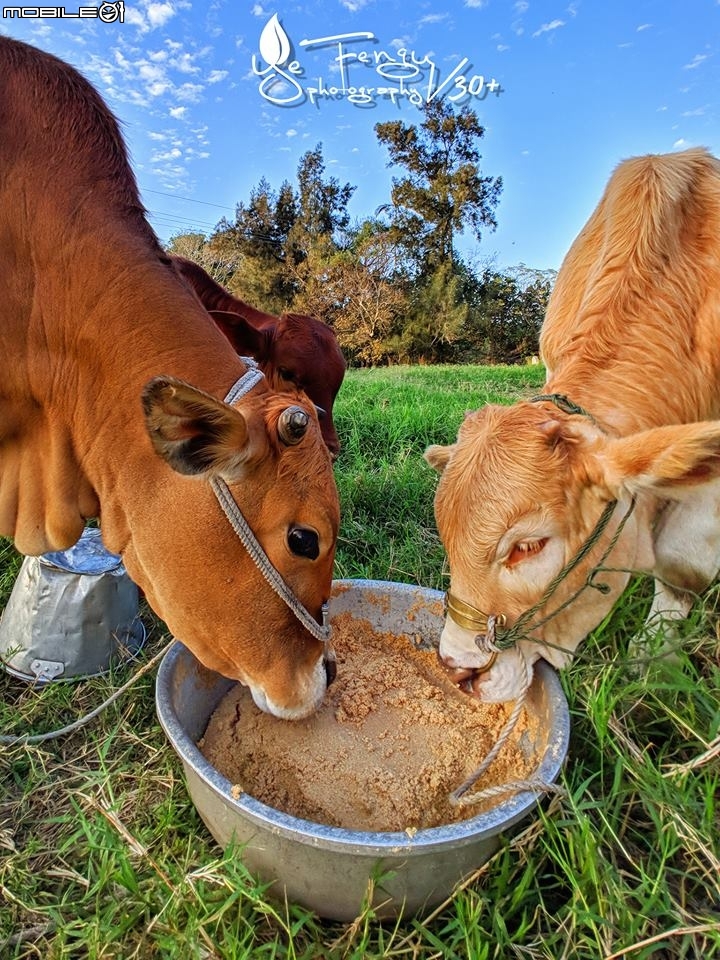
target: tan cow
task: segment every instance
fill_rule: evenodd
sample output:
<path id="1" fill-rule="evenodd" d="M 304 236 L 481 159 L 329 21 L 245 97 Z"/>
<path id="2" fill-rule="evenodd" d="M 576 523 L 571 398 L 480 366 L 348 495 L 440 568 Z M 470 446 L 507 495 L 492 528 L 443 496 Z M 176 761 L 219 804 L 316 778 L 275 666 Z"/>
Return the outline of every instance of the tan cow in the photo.
<path id="1" fill-rule="evenodd" d="M 119 554 L 155 611 L 207 666 L 249 685 L 259 706 L 283 718 L 303 717 L 319 705 L 332 672 L 332 656 L 317 623 L 329 594 L 340 511 L 330 460 L 313 406 L 304 393 L 272 393 L 259 373 L 243 383 L 251 388 L 231 405 L 223 400 L 248 369 L 170 265 L 146 219 L 117 124 L 96 91 L 74 70 L 56 58 L 7 37 L 0 37 L 0 452 L 0 534 L 13 537 L 20 552 L 34 554 L 70 547 L 80 535 L 87 517 L 100 517 L 105 545 Z M 299 602 L 304 621 L 265 581 L 222 510 L 216 489 L 236 502 L 274 568 Z"/>
<path id="2" fill-rule="evenodd" d="M 649 622 L 656 631 L 664 619 L 686 617 L 695 593 L 710 584 L 720 566 L 720 428 L 720 286 L 720 163 L 701 148 L 672 154 L 634 158 L 618 165 L 598 206 L 572 246 L 561 267 L 541 335 L 541 348 L 548 375 L 542 398 L 505 407 L 489 406 L 466 416 L 454 445 L 428 447 L 425 458 L 442 473 L 435 501 L 438 528 L 449 558 L 451 578 L 447 617 L 440 644 L 441 656 L 485 701 L 517 698 L 528 668 L 541 656 L 560 668 L 568 663 L 581 639 L 602 620 L 627 585 L 630 570 L 650 572 L 657 580 Z"/>

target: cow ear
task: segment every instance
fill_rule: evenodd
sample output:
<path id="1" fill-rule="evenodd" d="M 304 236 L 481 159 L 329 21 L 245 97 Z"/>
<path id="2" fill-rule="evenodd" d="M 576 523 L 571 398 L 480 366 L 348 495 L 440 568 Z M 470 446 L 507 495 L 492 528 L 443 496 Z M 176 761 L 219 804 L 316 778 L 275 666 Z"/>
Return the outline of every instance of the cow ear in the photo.
<path id="1" fill-rule="evenodd" d="M 209 310 L 209 314 L 232 345 L 238 354 L 251 356 L 260 362 L 266 360 L 270 355 L 271 332 L 257 329 L 244 317 L 237 313 L 233 312 L 217 310 Z"/>
<path id="2" fill-rule="evenodd" d="M 617 490 L 622 487 L 632 492 L 647 490 L 667 499 L 681 499 L 692 492 L 698 485 L 720 477 L 720 422 L 710 421 L 686 424 L 663 426 L 618 439 L 607 441 L 599 457 L 607 487 Z"/>
<path id="3" fill-rule="evenodd" d="M 228 480 L 239 480 L 247 471 L 249 463 L 259 455 L 258 444 L 252 443 L 246 420 L 240 411 L 180 380 L 170 377 L 156 377 L 147 384 L 142 395 L 146 426 L 155 451 L 177 472 L 186 475 L 218 475 Z"/>
<path id="4" fill-rule="evenodd" d="M 432 445 L 427 448 L 424 454 L 424 458 L 429 465 L 435 469 L 438 473 L 442 473 L 456 449 L 456 444 L 446 446 L 440 445 Z"/>

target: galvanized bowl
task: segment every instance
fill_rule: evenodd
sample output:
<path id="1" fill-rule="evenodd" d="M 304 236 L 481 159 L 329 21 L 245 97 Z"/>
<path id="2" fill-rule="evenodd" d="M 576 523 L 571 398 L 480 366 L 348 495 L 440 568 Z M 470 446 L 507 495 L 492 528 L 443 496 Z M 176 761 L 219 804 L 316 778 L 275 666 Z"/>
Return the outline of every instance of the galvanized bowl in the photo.
<path id="1" fill-rule="evenodd" d="M 13 676 L 40 685 L 53 681 L 75 681 L 108 673 L 112 665 L 134 658 L 144 644 L 146 634 L 144 625 L 140 619 L 138 589 L 127 574 L 120 556 L 110 553 L 103 545 L 100 529 L 87 527 L 75 545 L 66 550 L 24 558 L 5 608 L 0 616 L 0 665 Z"/>
<path id="2" fill-rule="evenodd" d="M 197 747 L 212 713 L 234 683 L 204 668 L 180 642 L 176 642 L 165 657 L 157 674 L 156 705 L 160 722 L 184 766 L 189 793 L 210 833 L 223 848 L 233 841 L 241 847 L 244 862 L 252 873 L 271 885 L 270 896 L 298 903 L 329 919 L 349 921 L 357 917 L 368 898 L 369 878 L 376 880 L 371 901 L 378 917 L 390 917 L 427 910 L 443 901 L 460 882 L 492 856 L 500 846 L 501 835 L 531 813 L 539 801 L 535 791 L 523 791 L 507 796 L 486 812 L 457 824 L 418 830 L 412 837 L 404 832 L 364 832 L 331 827 L 290 816 L 243 793 L 236 800 L 231 793 L 231 783 L 208 763 Z M 413 635 L 436 645 L 444 619 L 441 592 L 399 583 L 363 580 L 336 580 L 330 606 L 330 619 L 344 612 L 371 623 L 375 631 Z M 538 742 L 527 744 L 528 754 L 541 757 L 534 777 L 549 784 L 556 780 L 567 753 L 570 713 L 555 670 L 540 660 L 526 706 L 538 720 Z"/>

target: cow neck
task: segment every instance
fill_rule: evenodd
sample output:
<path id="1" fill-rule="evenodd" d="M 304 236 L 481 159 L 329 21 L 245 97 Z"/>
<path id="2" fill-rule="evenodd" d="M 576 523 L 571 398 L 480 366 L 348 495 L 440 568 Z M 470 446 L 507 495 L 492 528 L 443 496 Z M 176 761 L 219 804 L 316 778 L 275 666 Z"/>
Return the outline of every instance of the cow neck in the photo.
<path id="1" fill-rule="evenodd" d="M 210 477 L 210 484 L 221 508 L 236 534 L 265 580 L 285 603 L 306 629 L 317 639 L 327 645 L 330 638 L 330 628 L 328 622 L 328 604 L 323 602 L 322 609 L 323 622 L 321 626 L 299 601 L 272 563 L 251 529 L 225 481 L 219 476 Z M 236 402 L 253 389 L 264 377 L 255 360 L 249 357 L 241 357 L 248 368 L 233 385 L 225 397 L 225 402 L 229 404 Z"/>

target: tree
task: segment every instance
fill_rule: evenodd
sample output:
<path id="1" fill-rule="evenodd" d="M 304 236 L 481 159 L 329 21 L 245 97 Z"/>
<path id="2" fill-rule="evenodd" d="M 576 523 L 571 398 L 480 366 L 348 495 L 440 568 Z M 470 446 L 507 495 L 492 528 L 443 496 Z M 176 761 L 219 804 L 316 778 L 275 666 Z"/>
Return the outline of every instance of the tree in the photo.
<path id="1" fill-rule="evenodd" d="M 348 184 L 342 185 L 334 178 L 325 178 L 321 143 L 315 149 L 304 154 L 298 166 L 297 190 L 286 180 L 276 192 L 264 177 L 252 191 L 248 202 L 237 204 L 235 222 L 220 221 L 212 238 L 215 247 L 226 252 L 232 249 L 239 258 L 238 269 L 229 282 L 229 289 L 238 296 L 270 312 L 279 313 L 293 309 L 299 312 L 303 300 L 312 299 L 312 286 L 323 283 L 324 263 L 337 252 L 337 236 L 348 224 L 347 204 L 355 188 Z"/>
<path id="2" fill-rule="evenodd" d="M 270 312 L 280 312 L 292 298 L 295 291 L 285 265 L 285 246 L 288 234 L 297 215 L 294 193 L 289 183 L 283 183 L 278 193 L 274 191 L 264 176 L 251 192 L 249 201 L 237 203 L 235 221 L 231 223 L 224 219 L 220 221 L 211 239 L 212 246 L 229 256 L 231 252 L 237 257 L 238 267 L 226 285 L 235 295 Z"/>
<path id="3" fill-rule="evenodd" d="M 399 241 L 405 243 L 420 273 L 430 273 L 442 264 L 454 264 L 454 237 L 469 228 L 479 242 L 484 228 L 496 228 L 494 213 L 502 188 L 502 179 L 482 176 L 478 165 L 481 158 L 476 145 L 485 134 L 476 114 L 466 106 L 457 113 L 440 98 L 424 106 L 424 119 L 419 128 L 396 121 L 377 124 L 374 128 L 379 141 L 387 146 L 390 154 L 389 166 L 398 165 L 406 169 L 408 175 L 392 180 L 391 204 L 382 208 L 390 214 L 393 228 Z"/>
<path id="4" fill-rule="evenodd" d="M 238 252 L 230 249 L 223 250 L 216 247 L 203 233 L 195 232 L 174 234 L 170 239 L 167 248 L 169 252 L 191 260 L 200 265 L 214 279 L 225 286 L 238 268 L 240 260 Z"/>
<path id="5" fill-rule="evenodd" d="M 336 178 L 324 178 L 325 164 L 322 155 L 322 145 L 318 144 L 315 149 L 304 154 L 298 166 L 297 216 L 288 234 L 285 249 L 288 270 L 292 272 L 296 296 L 293 305 L 296 309 L 315 297 L 316 288 L 326 282 L 325 265 L 339 249 L 340 234 L 349 224 L 347 206 L 355 188 L 349 184 L 341 185 Z"/>
<path id="6" fill-rule="evenodd" d="M 534 271 L 522 266 L 509 273 L 501 273 L 487 266 L 480 275 L 468 273 L 465 279 L 464 296 L 469 306 L 468 318 L 457 344 L 457 361 L 464 362 L 516 363 L 538 353 L 538 339 L 552 285 L 554 271 Z"/>
<path id="7" fill-rule="evenodd" d="M 347 248 L 336 253 L 323 267 L 323 282 L 308 285 L 303 296 L 303 309 L 332 325 L 348 362 L 354 365 L 371 365 L 387 362 L 394 353 L 392 343 L 402 328 L 402 322 L 409 309 L 405 284 L 397 278 L 397 251 L 383 226 L 373 221 L 367 221 L 352 232 L 351 240 Z"/>

